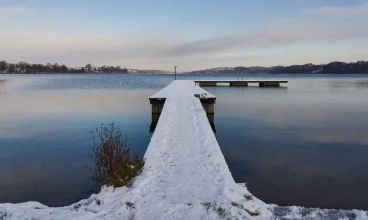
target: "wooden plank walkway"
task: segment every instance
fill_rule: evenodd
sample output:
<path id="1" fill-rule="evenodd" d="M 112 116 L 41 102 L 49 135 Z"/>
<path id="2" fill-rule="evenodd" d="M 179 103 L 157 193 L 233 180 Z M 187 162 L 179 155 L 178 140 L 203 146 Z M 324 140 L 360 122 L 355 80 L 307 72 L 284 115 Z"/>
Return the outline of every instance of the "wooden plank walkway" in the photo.
<path id="1" fill-rule="evenodd" d="M 215 96 L 207 92 L 198 86 L 192 81 L 184 80 L 178 80 L 173 82 L 165 88 L 150 97 L 150 102 L 154 105 L 157 100 L 165 99 L 164 105 L 154 133 L 145 155 L 146 160 L 145 173 L 156 173 L 159 169 L 159 174 L 151 184 L 157 184 L 156 190 L 156 194 L 173 204 L 188 204 L 209 202 L 219 200 L 223 201 L 232 197 L 236 194 L 238 199 L 244 199 L 244 188 L 236 184 L 230 172 L 210 124 L 201 100 L 206 98 L 215 100 Z"/>
<path id="2" fill-rule="evenodd" d="M 202 106 L 206 113 L 211 126 L 213 130 L 215 130 L 214 119 L 214 105 L 216 101 L 216 97 L 197 85 L 193 81 L 187 80 L 178 80 L 173 82 L 163 89 L 159 91 L 153 95 L 149 98 L 152 109 L 152 122 L 150 127 L 150 131 L 153 132 L 157 124 L 167 98 L 173 98 L 177 99 L 188 98 L 192 98 L 197 97 L 202 105 Z"/>

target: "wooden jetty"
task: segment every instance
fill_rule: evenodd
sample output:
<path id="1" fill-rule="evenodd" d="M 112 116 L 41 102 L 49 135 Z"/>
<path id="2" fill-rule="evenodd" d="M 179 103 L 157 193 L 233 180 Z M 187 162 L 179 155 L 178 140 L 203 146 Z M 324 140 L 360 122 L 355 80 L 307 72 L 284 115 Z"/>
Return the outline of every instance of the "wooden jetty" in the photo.
<path id="1" fill-rule="evenodd" d="M 154 131 L 158 122 L 164 106 L 166 99 L 174 97 L 176 98 L 181 97 L 197 97 L 200 101 L 204 110 L 206 113 L 210 124 L 213 130 L 216 131 L 214 121 L 214 105 L 216 101 L 216 97 L 200 87 L 201 86 L 216 86 L 221 83 L 222 84 L 228 84 L 231 86 L 248 86 L 249 83 L 258 83 L 260 87 L 280 87 L 280 83 L 286 83 L 289 81 L 279 80 L 197 80 L 193 81 L 189 80 L 178 80 L 173 82 L 166 87 L 150 97 L 149 99 L 152 107 L 152 122 L 150 128 L 150 132 Z"/>
<path id="2" fill-rule="evenodd" d="M 195 84 L 201 86 L 216 86 L 219 84 L 229 84 L 229 86 L 247 86 L 251 83 L 259 84 L 259 87 L 280 87 L 280 84 L 284 84 L 288 83 L 288 81 L 280 80 L 237 80 L 194 80 Z"/>
<path id="3" fill-rule="evenodd" d="M 200 100 L 201 104 L 207 115 L 210 125 L 215 132 L 214 117 L 214 105 L 216 101 L 216 97 L 200 87 L 193 83 L 193 81 L 186 81 L 180 80 L 182 81 L 175 81 L 149 98 L 150 103 L 152 107 L 152 122 L 150 127 L 150 131 L 153 132 L 157 124 L 165 103 L 166 99 L 171 95 L 175 94 L 176 97 L 196 97 Z M 176 82 L 182 82 L 180 83 L 174 83 Z"/>

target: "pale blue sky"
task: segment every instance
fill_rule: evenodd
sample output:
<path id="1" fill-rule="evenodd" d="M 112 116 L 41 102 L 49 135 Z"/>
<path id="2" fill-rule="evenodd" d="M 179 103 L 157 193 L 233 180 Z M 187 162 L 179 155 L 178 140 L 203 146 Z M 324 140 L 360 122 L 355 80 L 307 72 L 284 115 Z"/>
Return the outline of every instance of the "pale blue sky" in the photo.
<path id="1" fill-rule="evenodd" d="M 59 1 L 41 0 L 0 0 L 0 59 L 14 62 L 22 60 L 41 63 L 52 62 L 64 63 L 68 65 L 80 66 L 89 63 L 96 65 L 119 65 L 131 68 L 160 69 L 170 69 L 176 62 L 182 70 L 189 70 L 225 66 L 249 66 L 260 65 L 267 66 L 314 62 L 321 63 L 337 60 L 345 61 L 368 60 L 368 33 L 368 1 L 356 0 L 282 0 L 278 1 L 270 0 L 251 1 L 247 0 L 201 0 L 173 1 L 155 0 L 126 1 L 68 0 Z"/>

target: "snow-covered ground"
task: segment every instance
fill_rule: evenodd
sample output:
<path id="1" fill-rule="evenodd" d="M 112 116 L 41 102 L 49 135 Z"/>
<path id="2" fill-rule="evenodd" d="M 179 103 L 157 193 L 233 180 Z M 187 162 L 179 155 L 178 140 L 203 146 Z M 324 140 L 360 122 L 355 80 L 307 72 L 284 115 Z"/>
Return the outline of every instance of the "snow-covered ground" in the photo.
<path id="1" fill-rule="evenodd" d="M 30 202 L 18 204 L 0 204 L 0 219 L 156 219 L 272 219 L 368 219 L 368 213 L 364 211 L 345 211 L 310 209 L 298 207 L 282 207 L 266 204 L 255 197 L 248 191 L 245 184 L 237 184 L 233 179 L 199 100 L 193 94 L 206 93 L 203 89 L 194 85 L 194 81 L 176 81 L 152 97 L 165 97 L 166 101 L 154 134 L 145 155 L 146 163 L 141 175 L 137 177 L 131 187 L 113 188 L 105 188 L 98 194 L 67 207 L 54 208 L 48 207 L 36 202 Z"/>

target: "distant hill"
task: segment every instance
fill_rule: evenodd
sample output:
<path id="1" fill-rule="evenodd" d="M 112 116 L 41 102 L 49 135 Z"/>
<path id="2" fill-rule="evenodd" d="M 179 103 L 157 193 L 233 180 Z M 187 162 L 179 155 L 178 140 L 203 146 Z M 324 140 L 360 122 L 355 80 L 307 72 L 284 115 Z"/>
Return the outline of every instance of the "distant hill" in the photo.
<path id="1" fill-rule="evenodd" d="M 223 67 L 192 71 L 191 73 L 271 73 L 278 74 L 276 73 L 299 74 L 307 73 L 322 74 L 332 74 L 330 73 L 339 74 L 362 74 L 360 73 L 368 74 L 368 61 L 362 61 L 347 63 L 335 61 L 328 64 L 319 65 L 311 64 L 285 66 L 263 67 L 258 66 L 250 67 L 241 67 L 243 66 L 235 67 Z"/>

